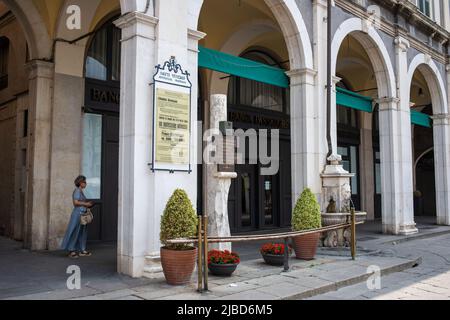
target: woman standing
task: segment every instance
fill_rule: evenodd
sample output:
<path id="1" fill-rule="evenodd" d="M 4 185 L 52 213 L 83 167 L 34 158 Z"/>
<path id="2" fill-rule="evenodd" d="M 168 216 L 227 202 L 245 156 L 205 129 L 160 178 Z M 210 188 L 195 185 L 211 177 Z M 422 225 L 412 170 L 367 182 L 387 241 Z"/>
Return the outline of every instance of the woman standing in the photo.
<path id="1" fill-rule="evenodd" d="M 80 223 L 80 216 L 87 211 L 87 208 L 90 208 L 94 205 L 93 202 L 88 202 L 83 192 L 87 185 L 86 177 L 82 176 L 78 176 L 74 182 L 76 187 L 75 191 L 73 193 L 73 203 L 74 207 L 68 227 L 63 241 L 61 247 L 64 250 L 69 251 L 69 258 L 77 258 L 80 256 L 91 256 L 91 253 L 86 250 L 87 234 L 87 226 Z"/>

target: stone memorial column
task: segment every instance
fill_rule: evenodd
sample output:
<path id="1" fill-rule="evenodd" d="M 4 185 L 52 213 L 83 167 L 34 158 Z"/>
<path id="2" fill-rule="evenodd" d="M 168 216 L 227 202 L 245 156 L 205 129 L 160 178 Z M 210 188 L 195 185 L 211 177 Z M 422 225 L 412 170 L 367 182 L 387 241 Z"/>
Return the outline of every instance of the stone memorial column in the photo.
<path id="1" fill-rule="evenodd" d="M 207 199 L 208 229 L 208 235 L 215 237 L 227 237 L 231 236 L 228 215 L 228 197 L 232 179 L 237 177 L 236 172 L 218 172 L 218 164 L 207 164 Z M 210 128 L 213 134 L 217 135 L 221 134 L 219 130 L 219 123 L 223 121 L 227 121 L 227 99 L 226 95 L 219 95 L 211 95 L 210 112 Z M 222 250 L 231 250 L 231 243 L 221 243 L 219 244 L 212 244 L 210 248 Z"/>

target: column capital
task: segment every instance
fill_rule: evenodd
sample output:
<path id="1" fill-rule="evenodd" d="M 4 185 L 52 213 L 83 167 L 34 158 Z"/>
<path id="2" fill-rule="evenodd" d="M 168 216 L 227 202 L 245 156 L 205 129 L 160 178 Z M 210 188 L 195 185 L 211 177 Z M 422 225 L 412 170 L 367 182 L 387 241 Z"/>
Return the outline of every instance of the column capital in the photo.
<path id="1" fill-rule="evenodd" d="M 156 26 L 158 23 L 159 19 L 155 17 L 139 12 L 129 12 L 115 20 L 114 23 L 118 28 L 123 29 L 131 26 L 137 23 L 142 23 L 151 26 Z"/>
<path id="2" fill-rule="evenodd" d="M 408 39 L 407 39 L 402 36 L 397 36 L 394 41 L 395 44 L 397 49 L 399 49 L 404 52 L 407 52 L 410 47 L 410 43 Z"/>
<path id="3" fill-rule="evenodd" d="M 160 19 L 138 12 L 131 12 L 122 16 L 113 22 L 118 28 L 122 29 L 122 42 L 125 42 L 137 36 L 147 39 L 152 40 L 156 39 L 155 31 L 155 27 L 156 27 Z"/>
<path id="4" fill-rule="evenodd" d="M 325 9 L 327 8 L 327 0 L 313 0 L 313 6 L 317 6 L 321 7 Z M 332 5 L 334 6 L 334 1 L 332 1 Z"/>
<path id="5" fill-rule="evenodd" d="M 379 105 L 379 109 L 380 111 L 391 110 L 397 110 L 399 109 L 400 99 L 395 97 L 383 97 L 385 98 L 376 99 L 375 102 L 376 103 Z"/>
<path id="6" fill-rule="evenodd" d="M 294 69 L 286 72 L 286 74 L 291 80 L 291 86 L 306 84 L 314 85 L 315 83 L 315 79 L 317 75 L 318 72 L 316 70 L 307 68 L 304 68 L 300 69 Z"/>
<path id="7" fill-rule="evenodd" d="M 200 31 L 191 29 L 188 29 L 188 50 L 193 52 L 198 53 L 198 42 L 203 39 L 206 35 L 207 34 Z"/>
<path id="8" fill-rule="evenodd" d="M 334 86 L 335 85 L 341 81 L 343 79 L 341 78 L 336 76 L 332 76 L 332 81 Z"/>
<path id="9" fill-rule="evenodd" d="M 26 71 L 27 71 L 29 76 L 29 80 L 39 77 L 40 78 L 46 78 L 53 79 L 54 71 L 54 63 L 48 61 L 40 60 L 33 60 L 25 64 Z"/>
<path id="10" fill-rule="evenodd" d="M 449 125 L 450 123 L 450 114 L 438 114 L 431 116 L 431 118 L 433 121 L 433 126 Z"/>
<path id="11" fill-rule="evenodd" d="M 194 41 L 199 41 L 206 37 L 207 34 L 203 32 L 197 30 L 189 29 L 188 30 L 188 35 L 189 39 L 196 40 Z"/>

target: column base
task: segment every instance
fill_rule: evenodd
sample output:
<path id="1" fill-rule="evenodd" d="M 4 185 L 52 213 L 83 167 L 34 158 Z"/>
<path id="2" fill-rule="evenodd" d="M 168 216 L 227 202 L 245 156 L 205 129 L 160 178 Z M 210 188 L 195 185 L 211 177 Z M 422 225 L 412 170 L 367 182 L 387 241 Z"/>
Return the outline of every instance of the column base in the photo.
<path id="1" fill-rule="evenodd" d="M 139 278 L 143 276 L 145 264 L 145 258 L 143 257 L 134 257 L 122 255 L 119 254 L 117 258 L 118 273 L 129 276 L 135 278 Z"/>
<path id="2" fill-rule="evenodd" d="M 154 279 L 164 277 L 163 273 L 163 269 L 161 263 L 161 258 L 159 253 L 155 253 L 153 254 L 147 255 L 145 258 L 145 264 L 143 272 L 143 277 L 149 278 L 150 279 Z"/>
<path id="3" fill-rule="evenodd" d="M 400 226 L 399 229 L 398 234 L 401 235 L 409 235 L 418 233 L 420 231 L 416 228 L 416 224 L 414 222 L 413 224 Z"/>
<path id="4" fill-rule="evenodd" d="M 413 224 L 399 226 L 383 224 L 383 234 L 402 235 L 409 235 L 418 233 L 419 231 L 416 227 L 416 223 L 411 223 Z"/>
<path id="5" fill-rule="evenodd" d="M 450 218 L 448 217 L 439 217 L 438 215 L 437 220 L 437 224 L 440 225 L 446 226 L 450 226 Z"/>

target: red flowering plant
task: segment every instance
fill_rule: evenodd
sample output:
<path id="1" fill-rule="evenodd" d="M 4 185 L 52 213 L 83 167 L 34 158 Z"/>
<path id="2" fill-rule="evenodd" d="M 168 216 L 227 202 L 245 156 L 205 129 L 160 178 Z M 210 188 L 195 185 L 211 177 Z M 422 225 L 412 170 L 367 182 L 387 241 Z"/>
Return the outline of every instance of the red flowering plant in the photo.
<path id="1" fill-rule="evenodd" d="M 238 254 L 234 252 L 231 252 L 227 250 L 222 251 L 218 250 L 210 250 L 208 254 L 208 264 L 239 264 L 240 262 L 240 258 Z"/>
<path id="2" fill-rule="evenodd" d="M 260 254 L 279 255 L 284 255 L 285 253 L 285 245 L 283 244 L 271 243 L 267 243 L 262 246 L 260 252 L 262 253 Z M 292 252 L 292 248 L 289 246 L 288 245 L 289 250 L 289 254 L 293 253 Z"/>

